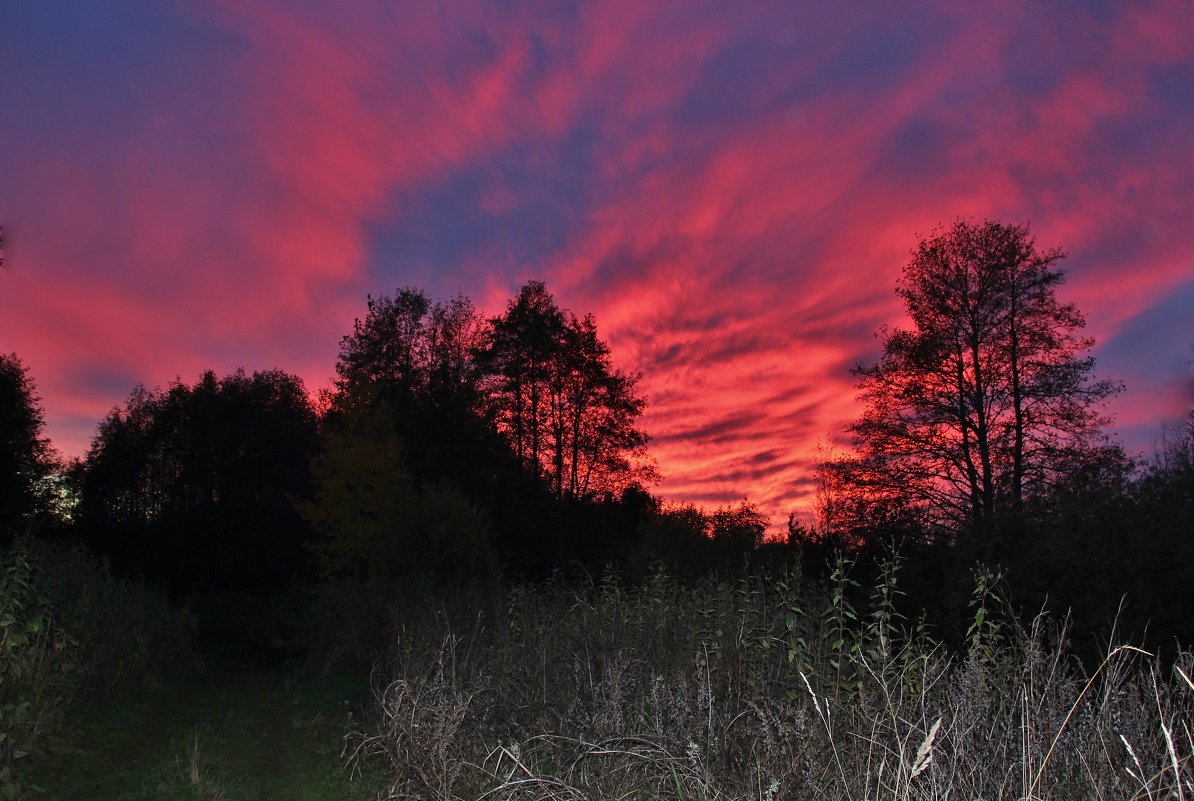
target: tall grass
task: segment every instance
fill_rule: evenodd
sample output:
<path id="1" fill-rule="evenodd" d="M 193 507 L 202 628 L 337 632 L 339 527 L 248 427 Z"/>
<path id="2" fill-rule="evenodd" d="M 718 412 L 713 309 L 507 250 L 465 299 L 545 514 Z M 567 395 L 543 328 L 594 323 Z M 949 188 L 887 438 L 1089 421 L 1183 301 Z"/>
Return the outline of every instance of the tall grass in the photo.
<path id="1" fill-rule="evenodd" d="M 841 561 L 829 586 L 809 586 L 794 572 L 767 578 L 749 574 L 686 586 L 660 571 L 639 586 L 625 586 L 611 575 L 579 587 L 560 583 L 521 588 L 469 610 L 460 604 L 401 609 L 392 657 L 378 670 L 373 714 L 350 739 L 352 759 L 387 771 L 390 798 L 453 799 L 989 799 L 1194 799 L 1191 653 L 1182 653 L 1170 671 L 1135 647 L 1111 648 L 1103 664 L 1088 672 L 1069 652 L 1064 623 L 1040 617 L 1025 626 L 1004 613 L 987 580 L 978 581 L 966 652 L 952 654 L 922 627 L 896 613 L 898 562 L 888 564 L 864 609 L 855 609 L 847 562 Z"/>

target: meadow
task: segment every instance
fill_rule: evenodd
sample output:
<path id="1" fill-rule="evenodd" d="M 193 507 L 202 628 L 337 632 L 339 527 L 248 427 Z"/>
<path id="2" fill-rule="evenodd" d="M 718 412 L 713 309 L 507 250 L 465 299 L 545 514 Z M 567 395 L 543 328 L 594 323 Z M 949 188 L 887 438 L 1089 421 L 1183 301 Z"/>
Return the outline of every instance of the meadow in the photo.
<path id="1" fill-rule="evenodd" d="M 360 716 L 369 698 L 368 672 L 352 668 L 314 670 L 276 643 L 280 625 L 292 631 L 308 593 L 274 598 L 215 593 L 171 603 L 136 580 L 114 576 L 109 564 L 79 545 L 24 538 L 0 553 L 0 800 L 235 801 L 239 799 L 298 799 L 360 801 L 379 797 L 381 784 L 365 774 L 352 778 L 343 758 L 349 721 Z"/>
<path id="2" fill-rule="evenodd" d="M 481 611 L 465 607 L 430 609 L 398 627 L 392 652 L 377 675 L 372 713 L 354 735 L 353 762 L 385 773 L 391 798 L 466 799 L 1144 799 L 1194 796 L 1191 655 L 1183 651 L 1168 667 L 1132 645 L 1114 645 L 1098 665 L 1085 666 L 1069 652 L 1065 622 L 1040 616 L 1020 625 L 982 575 L 976 583 L 965 646 L 951 652 L 923 626 L 898 614 L 898 561 L 888 561 L 871 589 L 851 584 L 849 561 L 841 560 L 827 582 L 804 582 L 796 570 L 768 577 L 750 573 L 684 584 L 660 572 L 638 586 L 625 586 L 612 576 L 590 583 L 564 582 L 514 591 Z"/>
<path id="3" fill-rule="evenodd" d="M 0 735 L 5 799 L 449 799 L 868 799 L 1194 799 L 1194 654 L 1179 648 L 1160 658 L 1107 631 L 1102 657 L 1078 659 L 1065 618 L 1017 614 L 1001 596 L 999 581 L 977 571 L 961 637 L 949 641 L 922 619 L 903 616 L 899 559 L 887 558 L 863 585 L 849 557 L 839 555 L 824 576 L 805 576 L 797 563 L 771 571 L 748 567 L 684 581 L 661 569 L 640 580 L 562 573 L 544 582 L 437 592 L 425 585 L 341 580 L 271 598 L 170 605 L 78 549 L 22 544 L 5 554 Z"/>

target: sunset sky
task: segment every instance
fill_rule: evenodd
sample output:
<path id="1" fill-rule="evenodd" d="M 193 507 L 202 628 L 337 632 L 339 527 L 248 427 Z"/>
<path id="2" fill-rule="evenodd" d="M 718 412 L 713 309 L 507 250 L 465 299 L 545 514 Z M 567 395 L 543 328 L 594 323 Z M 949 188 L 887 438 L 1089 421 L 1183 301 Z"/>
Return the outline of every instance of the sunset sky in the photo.
<path id="1" fill-rule="evenodd" d="M 561 2 L 224 2 L 8 0 L 0 13 L 0 219 L 9 240 L 0 281 L 0 351 L 18 353 L 37 383 L 53 444 L 68 457 L 82 455 L 99 419 L 139 382 L 152 387 L 214 370 L 279 368 L 299 374 L 314 392 L 332 376 L 339 340 L 364 311 L 365 298 L 412 284 L 442 298 L 461 291 L 495 315 L 527 279 L 543 279 L 562 306 L 593 314 L 620 367 L 641 373 L 662 497 L 713 506 L 749 497 L 776 518 L 807 510 L 815 449 L 857 415 L 850 366 L 877 358 L 879 326 L 901 322 L 895 283 L 917 238 L 960 216 L 1030 223 L 1040 245 L 1067 250 L 1062 298 L 1085 311 L 1101 376 L 1123 379 L 1127 389 L 1111 407 L 1122 443 L 1147 453 L 1162 424 L 1180 421 L 1189 409 L 1194 316 L 1194 5 L 1189 0 L 1052 2 Z"/>

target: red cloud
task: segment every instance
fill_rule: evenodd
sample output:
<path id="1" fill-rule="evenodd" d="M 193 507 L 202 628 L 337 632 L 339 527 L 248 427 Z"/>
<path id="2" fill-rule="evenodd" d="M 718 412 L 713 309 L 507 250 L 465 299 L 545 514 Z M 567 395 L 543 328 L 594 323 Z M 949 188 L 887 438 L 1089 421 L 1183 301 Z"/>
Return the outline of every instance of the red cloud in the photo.
<path id="1" fill-rule="evenodd" d="M 765 2 L 723 10 L 692 3 L 596 3 L 573 9 L 520 3 L 328 7 L 319 13 L 288 3 L 217 3 L 186 10 L 196 39 L 179 48 L 181 67 L 146 76 L 148 95 L 94 127 L 9 145 L 0 177 L 20 195 L 20 206 L 0 208 L 14 241 L 11 272 L 2 275 L 0 335 L 29 362 L 50 410 L 51 434 L 70 453 L 82 450 L 81 417 L 98 417 L 123 396 L 77 375 L 82 365 L 153 384 L 211 369 L 279 367 L 300 372 L 314 389 L 332 372 L 337 342 L 362 310 L 364 294 L 428 280 L 469 294 L 496 313 L 525 278 L 539 277 L 576 312 L 594 311 L 622 366 L 642 373 L 665 496 L 719 504 L 748 494 L 777 519 L 807 503 L 817 441 L 839 436 L 857 410 L 849 367 L 876 357 L 875 330 L 901 319 L 894 284 L 916 238 L 958 214 L 1031 221 L 1041 244 L 1070 250 L 1067 296 L 1084 309 L 1101 341 L 1116 335 L 1190 276 L 1194 234 L 1186 222 L 1194 175 L 1189 159 L 1192 16 L 1180 0 L 1051 22 L 1033 3 L 1004 3 L 982 9 L 856 12 Z M 408 222 L 417 236 L 425 222 L 453 248 L 416 258 L 381 234 Z M 1148 415 L 1129 401 L 1132 420 Z"/>

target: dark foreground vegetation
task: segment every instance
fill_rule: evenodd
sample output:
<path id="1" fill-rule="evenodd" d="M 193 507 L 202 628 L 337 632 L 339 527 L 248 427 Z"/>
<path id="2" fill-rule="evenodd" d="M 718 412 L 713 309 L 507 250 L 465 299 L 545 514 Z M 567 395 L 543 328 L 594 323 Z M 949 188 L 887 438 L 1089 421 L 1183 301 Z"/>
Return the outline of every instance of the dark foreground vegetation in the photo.
<path id="1" fill-rule="evenodd" d="M 92 626 L 48 611 L 74 592 L 45 600 L 34 636 L 5 644 L 5 690 L 28 705 L 4 707 L 6 741 L 32 753 L 6 752 L 5 792 L 12 798 L 235 799 L 279 798 L 562 799 L 621 798 L 725 799 L 1180 798 L 1194 790 L 1194 654 L 1181 649 L 1163 659 L 1111 637 L 1099 661 L 1085 662 L 1071 649 L 1071 622 L 1042 614 L 1025 620 L 1008 608 L 988 575 L 975 576 L 959 648 L 948 645 L 922 620 L 904 616 L 901 562 L 884 560 L 867 586 L 855 580 L 863 568 L 842 554 L 821 579 L 804 573 L 797 562 L 780 571 L 747 568 L 687 581 L 661 569 L 639 581 L 561 575 L 547 582 L 436 593 L 405 584 L 347 579 L 261 602 L 217 626 L 218 642 L 205 642 L 193 616 L 106 577 L 100 565 L 78 554 L 70 578 L 100 582 L 83 593 L 102 622 L 90 642 L 73 635 Z M 55 579 L 34 567 L 31 585 L 54 586 Z M 212 607 L 205 613 L 217 620 L 229 612 Z M 122 675 L 125 688 L 103 682 Z"/>
<path id="2" fill-rule="evenodd" d="M 1189 794 L 1194 784 L 1194 743 L 1191 739 L 1191 653 L 1181 653 L 1170 669 L 1130 646 L 1110 649 L 1100 665 L 1088 670 L 1068 650 L 1066 622 L 1037 617 L 1024 626 L 980 583 L 970 605 L 971 620 L 964 649 L 952 651 L 896 610 L 897 564 L 889 561 L 863 612 L 852 603 L 846 563 L 839 563 L 830 584 L 806 583 L 796 571 L 765 578 L 752 574 L 685 585 L 662 572 L 631 588 L 609 576 L 596 585 L 520 588 L 485 608 L 431 608 L 400 626 L 376 684 L 372 713 L 350 737 L 354 764 L 385 770 L 391 798 L 585 799 L 590 798 L 756 799 L 1049 798 L 1171 798 Z"/>
<path id="3" fill-rule="evenodd" d="M 1101 406 L 1118 386 L 1095 378 L 1079 312 L 1057 300 L 1060 251 L 1039 252 L 1025 227 L 960 221 L 919 244 L 899 286 L 912 327 L 884 331 L 881 361 L 856 369 L 865 413 L 851 428 L 854 451 L 822 460 L 813 522 L 790 521 L 782 537 L 749 500 L 712 510 L 656 498 L 636 376 L 617 369 L 593 319 L 560 308 L 542 283 L 528 282 L 500 316 L 484 319 L 463 296 L 440 302 L 413 288 L 373 299 L 342 343 L 333 386 L 314 401 L 298 378 L 279 370 L 203 376 L 152 390 L 140 386 L 103 420 L 84 459 L 63 465 L 48 445 L 33 381 L 16 355 L 0 356 L 0 800 L 29 798 L 812 799 L 1194 799 L 1194 663 L 1194 426 L 1163 432 L 1152 456 L 1131 457 L 1105 435 Z"/>

